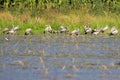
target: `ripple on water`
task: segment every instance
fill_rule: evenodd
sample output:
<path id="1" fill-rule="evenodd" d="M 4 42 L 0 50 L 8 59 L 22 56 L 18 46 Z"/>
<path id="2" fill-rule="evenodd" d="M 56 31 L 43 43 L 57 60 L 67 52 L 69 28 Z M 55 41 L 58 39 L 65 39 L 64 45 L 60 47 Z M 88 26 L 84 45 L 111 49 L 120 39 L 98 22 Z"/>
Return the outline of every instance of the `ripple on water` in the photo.
<path id="1" fill-rule="evenodd" d="M 45 80 L 54 80 L 52 79 L 59 80 L 80 80 L 102 80 L 119 80 L 120 78 L 120 66 L 113 63 L 117 63 L 120 62 L 120 58 L 119 60 L 120 54 L 120 38 L 104 38 L 88 37 L 90 38 L 85 37 L 81 37 L 73 38 L 66 36 L 58 37 L 60 36 L 36 36 L 30 37 L 18 36 L 16 37 L 12 37 L 11 36 L 10 41 L 5 41 L 3 37 L 0 37 L 0 79 L 3 80 L 30 80 L 40 80 L 38 79 Z M 101 69 L 102 66 L 103 68 L 103 65 L 106 66 L 106 69 Z M 42 62 L 41 64 L 40 55 L 42 58 Z M 41 54 L 45 54 L 43 55 L 41 56 Z"/>

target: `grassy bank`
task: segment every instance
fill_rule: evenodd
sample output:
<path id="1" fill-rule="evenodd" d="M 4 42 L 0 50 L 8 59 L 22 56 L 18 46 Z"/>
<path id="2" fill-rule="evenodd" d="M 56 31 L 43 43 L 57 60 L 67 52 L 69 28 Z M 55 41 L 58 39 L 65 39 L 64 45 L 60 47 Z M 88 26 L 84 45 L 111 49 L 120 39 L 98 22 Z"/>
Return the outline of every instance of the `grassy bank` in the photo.
<path id="1" fill-rule="evenodd" d="M 43 31 L 45 27 L 46 24 L 50 24 L 52 26 L 53 30 L 54 30 L 58 29 L 60 25 L 68 26 L 70 29 L 71 32 L 74 28 L 79 28 L 81 33 L 83 33 L 83 28 L 85 24 L 90 23 L 92 29 L 93 28 L 100 28 L 106 26 L 104 25 L 109 25 L 109 29 L 107 33 L 108 33 L 110 29 L 112 26 L 116 26 L 116 27 L 119 31 L 120 33 L 120 17 L 119 15 L 111 14 L 104 13 L 104 15 L 92 15 L 85 12 L 82 12 L 79 10 L 74 11 L 72 10 L 65 14 L 61 13 L 59 13 L 51 9 L 47 9 L 46 11 L 45 9 L 43 13 L 42 11 L 42 14 L 35 16 L 31 16 L 32 13 L 30 11 L 26 11 L 23 13 L 15 13 L 8 11 L 1 11 L 0 14 L 0 23 L 1 33 L 2 31 L 5 27 L 12 28 L 12 24 L 17 25 L 21 26 L 20 27 L 20 30 L 16 33 L 21 34 L 23 34 L 26 28 L 31 28 L 33 29 L 33 33 L 35 34 L 39 34 L 43 33 Z"/>

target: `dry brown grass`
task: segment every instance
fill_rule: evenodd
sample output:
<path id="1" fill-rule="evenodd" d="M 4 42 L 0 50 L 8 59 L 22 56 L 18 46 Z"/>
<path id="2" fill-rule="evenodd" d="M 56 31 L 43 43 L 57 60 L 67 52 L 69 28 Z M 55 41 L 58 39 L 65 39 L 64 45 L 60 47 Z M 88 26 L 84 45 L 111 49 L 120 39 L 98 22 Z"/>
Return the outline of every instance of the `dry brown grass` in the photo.
<path id="1" fill-rule="evenodd" d="M 13 14 L 12 16 L 9 12 L 0 12 L 0 18 L 6 21 L 7 20 L 14 20 Z"/>

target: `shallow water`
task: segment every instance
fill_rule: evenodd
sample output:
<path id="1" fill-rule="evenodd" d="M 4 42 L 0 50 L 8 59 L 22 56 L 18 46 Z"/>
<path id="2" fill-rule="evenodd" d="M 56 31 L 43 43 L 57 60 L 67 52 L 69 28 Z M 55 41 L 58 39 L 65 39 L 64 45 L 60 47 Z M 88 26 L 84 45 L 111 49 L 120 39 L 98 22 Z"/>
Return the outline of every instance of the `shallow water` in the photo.
<path id="1" fill-rule="evenodd" d="M 84 37 L 78 37 L 74 38 L 69 36 L 61 36 L 46 35 L 42 36 L 31 36 L 27 37 L 23 36 L 8 37 L 9 41 L 5 40 L 5 36 L 1 36 L 0 39 L 0 80 L 120 80 L 120 38 L 115 38 L 111 37 L 107 38 L 89 37 L 90 38 Z"/>

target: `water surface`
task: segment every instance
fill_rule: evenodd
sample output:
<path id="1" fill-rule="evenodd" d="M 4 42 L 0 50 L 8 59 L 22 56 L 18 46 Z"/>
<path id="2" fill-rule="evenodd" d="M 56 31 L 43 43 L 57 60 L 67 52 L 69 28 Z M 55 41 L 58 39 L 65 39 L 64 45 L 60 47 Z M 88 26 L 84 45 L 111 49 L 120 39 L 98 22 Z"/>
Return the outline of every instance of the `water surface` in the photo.
<path id="1" fill-rule="evenodd" d="M 21 36 L 9 37 L 8 36 L 9 40 L 5 40 L 5 36 L 1 36 L 0 39 L 0 80 L 120 80 L 120 38 L 115 38 L 111 37 L 107 38 L 89 37 L 78 37 L 74 38 L 69 36 L 61 36 L 46 35 L 42 36 L 27 36 L 29 37 Z"/>

